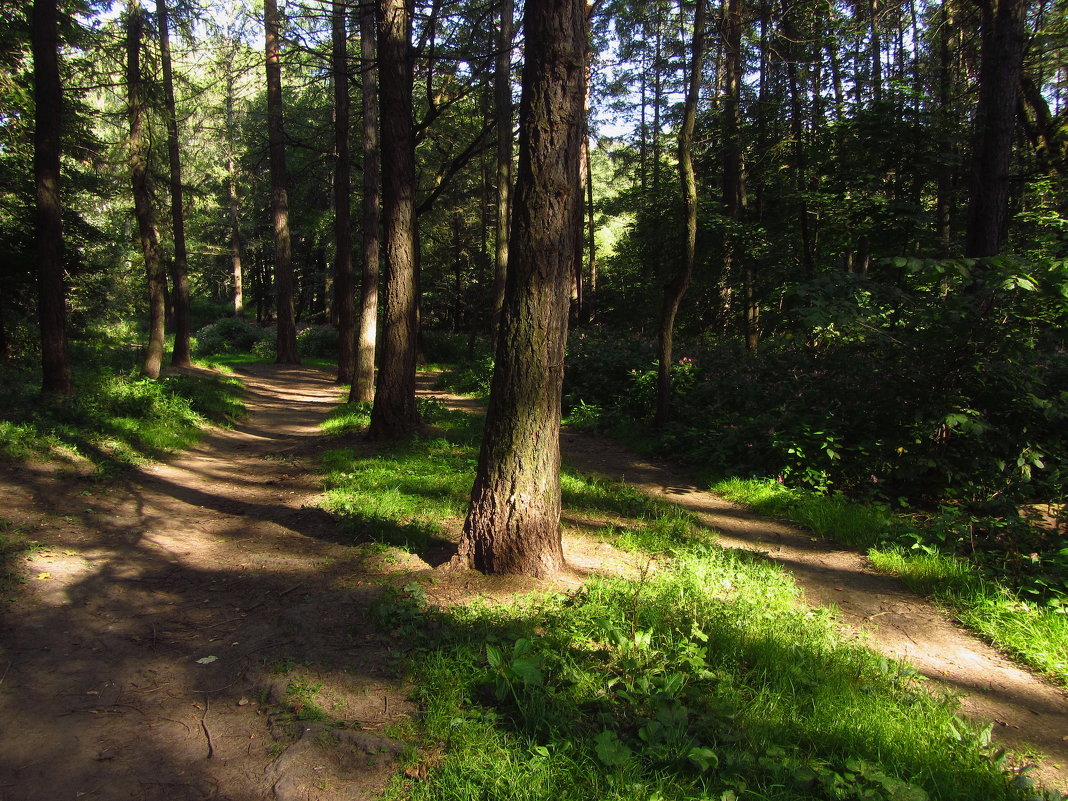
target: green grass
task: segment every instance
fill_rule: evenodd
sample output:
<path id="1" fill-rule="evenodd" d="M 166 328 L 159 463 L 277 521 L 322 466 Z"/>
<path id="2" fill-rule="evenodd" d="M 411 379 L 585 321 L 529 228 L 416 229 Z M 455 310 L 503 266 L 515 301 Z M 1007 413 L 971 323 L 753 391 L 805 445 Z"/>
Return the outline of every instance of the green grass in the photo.
<path id="1" fill-rule="evenodd" d="M 913 671 L 842 639 L 826 611 L 804 607 L 790 575 L 758 556 L 721 551 L 690 515 L 621 486 L 564 473 L 565 507 L 588 518 L 604 517 L 601 535 L 629 550 L 659 555 L 636 579 L 595 579 L 573 594 L 539 594 L 514 603 L 434 608 L 418 584 L 387 589 L 372 611 L 383 630 L 397 634 L 423 711 L 417 730 L 429 774 L 416 783 L 399 776 L 386 795 L 392 799 L 553 799 L 680 799 L 832 799 L 994 801 L 1033 797 L 1015 786 L 1005 758 L 989 747 L 989 733 L 957 718 L 954 701 L 930 691 Z M 424 415 L 442 434 L 385 447 L 364 445 L 330 451 L 322 463 L 330 493 L 325 505 L 350 526 L 355 539 L 379 537 L 418 546 L 409 533 L 413 528 L 432 538 L 462 519 L 475 467 L 477 432 L 468 416 L 436 406 Z M 366 424 L 366 408 L 341 407 L 331 424 L 335 433 L 354 433 Z"/>
<path id="2" fill-rule="evenodd" d="M 6 384 L 0 395 L 0 457 L 17 463 L 34 457 L 67 458 L 74 454 L 88 459 L 103 470 L 137 463 L 146 458 L 157 458 L 195 443 L 206 423 L 227 425 L 243 415 L 242 384 L 236 377 L 222 375 L 207 379 L 182 375 L 164 376 L 157 380 L 144 379 L 131 372 L 106 367 L 93 370 L 78 369 L 75 373 L 76 392 L 69 400 L 43 399 L 37 391 L 35 371 L 11 369 L 5 371 Z"/>
<path id="3" fill-rule="evenodd" d="M 968 562 L 928 547 L 906 548 L 887 543 L 909 524 L 882 509 L 784 486 L 772 480 L 733 478 L 714 482 L 710 490 L 761 513 L 788 518 L 820 535 L 865 550 L 876 569 L 900 576 L 907 585 L 951 610 L 963 624 L 1026 664 L 1068 686 L 1068 618 L 1063 607 L 1046 607 L 1020 600 L 1013 591 L 997 581 L 985 578 Z"/>

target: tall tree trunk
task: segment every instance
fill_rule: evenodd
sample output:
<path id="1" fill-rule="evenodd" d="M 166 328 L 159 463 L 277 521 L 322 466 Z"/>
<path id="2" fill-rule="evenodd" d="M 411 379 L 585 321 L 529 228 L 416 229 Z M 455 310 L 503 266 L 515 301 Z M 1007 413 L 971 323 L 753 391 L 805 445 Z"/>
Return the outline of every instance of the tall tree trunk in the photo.
<path id="1" fill-rule="evenodd" d="M 369 3 L 362 7 L 360 17 L 361 53 L 363 183 L 362 212 L 362 264 L 359 336 L 355 373 L 350 392 L 349 401 L 373 402 L 374 396 L 380 249 L 380 158 L 378 128 L 378 85 L 376 59 L 375 4 Z"/>
<path id="2" fill-rule="evenodd" d="M 588 127 L 588 107 L 586 113 L 587 135 L 584 141 L 585 146 L 583 150 L 585 164 L 587 225 L 588 232 L 587 241 L 588 275 L 588 283 L 586 301 L 583 311 L 583 322 L 588 323 L 593 321 L 596 315 L 596 302 L 598 279 L 597 248 L 596 243 L 596 226 L 592 166 Z"/>
<path id="3" fill-rule="evenodd" d="M 60 192 L 61 119 L 62 89 L 59 68 L 58 8 L 56 0 L 34 0 L 31 23 L 31 43 L 33 56 L 35 115 L 34 146 L 34 167 L 36 183 L 36 207 L 35 236 L 38 250 L 37 259 L 38 308 L 40 325 L 42 365 L 42 392 L 48 395 L 69 396 L 73 391 L 66 327 L 66 295 L 62 255 L 62 210 Z M 6 337 L 0 358 L 6 357 Z"/>
<path id="4" fill-rule="evenodd" d="M 939 27 L 938 98 L 939 106 L 936 116 L 940 138 L 948 141 L 948 129 L 951 117 L 951 100 L 953 80 L 952 49 L 953 30 L 955 23 L 952 5 L 953 0 L 942 0 Z M 938 166 L 938 175 L 936 187 L 936 205 L 935 209 L 939 243 L 939 254 L 941 258 L 948 258 L 950 254 L 952 231 L 952 209 L 953 167 L 947 158 Z"/>
<path id="5" fill-rule="evenodd" d="M 666 424 L 669 414 L 672 388 L 671 371 L 673 356 L 673 339 L 676 316 L 692 276 L 696 257 L 697 209 L 697 195 L 696 178 L 692 158 L 692 147 L 703 65 L 705 16 L 705 0 L 697 0 L 694 22 L 688 85 L 684 108 L 683 121 L 679 136 L 678 157 L 684 209 L 685 233 L 684 250 L 678 270 L 665 286 L 662 305 L 658 341 L 659 358 L 655 422 L 658 427 Z"/>
<path id="6" fill-rule="evenodd" d="M 415 187 L 413 115 L 412 105 L 413 71 L 411 47 L 412 13 L 408 0 L 378 0 L 380 95 L 382 134 L 383 215 L 385 248 L 385 312 L 382 360 L 378 376 L 368 435 L 373 440 L 401 438 L 415 431 L 420 422 L 415 400 L 415 376 L 418 322 L 418 286 L 414 197 Z"/>
<path id="7" fill-rule="evenodd" d="M 998 255 L 1006 239 L 1008 215 L 1009 175 L 1017 107 L 1017 96 L 1022 67 L 1025 39 L 1026 0 L 996 0 L 996 8 L 985 1 L 982 5 L 982 44 L 978 109 L 976 116 L 967 230 L 965 240 L 965 255 L 971 257 L 989 257 Z"/>
<path id="8" fill-rule="evenodd" d="M 514 1 L 510 0 L 501 0 L 500 19 L 494 80 L 494 102 L 496 118 L 496 167 L 497 177 L 496 212 L 496 243 L 494 267 L 494 287 L 491 344 L 496 342 L 503 303 L 508 260 L 508 233 L 513 153 L 513 111 L 511 75 Z"/>
<path id="9" fill-rule="evenodd" d="M 586 47 L 584 0 L 528 0 L 525 19 L 526 59 L 523 70 L 519 155 L 507 285 L 485 431 L 471 502 L 455 562 L 483 571 L 551 577 L 564 565 L 560 531 L 560 468 L 559 431 L 564 348 L 567 330 L 568 281 L 577 245 L 573 221 L 574 188 L 577 178 L 583 110 L 580 102 Z"/>
<path id="10" fill-rule="evenodd" d="M 231 284 L 234 314 L 239 317 L 244 314 L 244 294 L 242 264 L 242 241 L 240 227 L 240 205 L 237 187 L 237 169 L 234 154 L 237 138 L 234 123 L 234 76 L 232 66 L 228 62 L 222 66 L 226 71 L 225 108 L 228 190 L 230 229 Z"/>
<path id="11" fill-rule="evenodd" d="M 355 308 L 351 221 L 351 163 L 349 143 L 350 111 L 346 16 L 348 6 L 339 0 L 332 0 L 332 66 L 334 86 L 335 154 L 334 198 L 335 214 L 334 226 L 335 238 L 334 305 L 339 335 L 337 379 L 339 383 L 351 383 L 355 372 Z"/>
<path id="12" fill-rule="evenodd" d="M 145 120 L 147 97 L 140 61 L 144 27 L 144 16 L 138 0 L 130 0 L 128 7 L 126 46 L 127 66 L 128 112 L 130 129 L 129 154 L 135 211 L 147 277 L 149 308 L 149 341 L 141 372 L 145 377 L 158 378 L 161 369 L 164 349 L 164 331 L 166 307 L 164 292 L 166 283 L 159 250 L 148 164 L 149 145 L 145 131 Z"/>
<path id="13" fill-rule="evenodd" d="M 280 53 L 281 22 L 275 0 L 264 0 L 265 43 L 269 154 L 271 181 L 271 200 L 274 236 L 276 304 L 277 314 L 277 347 L 276 362 L 280 364 L 300 364 L 297 350 L 294 293 L 294 285 L 288 203 L 288 178 L 284 138 Z"/>
<path id="14" fill-rule="evenodd" d="M 171 364 L 177 367 L 187 367 L 191 364 L 190 345 L 190 296 L 187 251 L 185 236 L 180 153 L 169 30 L 168 8 L 165 0 L 156 0 L 157 18 L 159 29 L 167 135 L 170 187 L 172 230 L 174 250 L 171 272 L 173 288 L 172 298 L 175 336 Z"/>

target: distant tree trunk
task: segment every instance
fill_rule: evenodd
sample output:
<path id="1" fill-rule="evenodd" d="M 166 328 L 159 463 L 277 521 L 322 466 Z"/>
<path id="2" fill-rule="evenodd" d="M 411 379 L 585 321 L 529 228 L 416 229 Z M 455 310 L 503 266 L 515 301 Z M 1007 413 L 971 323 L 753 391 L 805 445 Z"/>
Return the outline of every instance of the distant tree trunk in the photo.
<path id="1" fill-rule="evenodd" d="M 982 44 L 978 106 L 976 116 L 967 230 L 965 240 L 965 255 L 976 258 L 997 256 L 1006 240 L 1008 216 L 1009 176 L 1017 107 L 1017 96 L 1022 67 L 1025 39 L 1026 0 L 997 0 L 996 8 L 985 1 L 982 5 Z"/>
<path id="2" fill-rule="evenodd" d="M 191 364 L 190 345 L 190 297 L 187 252 L 185 237 L 179 140 L 169 30 L 168 8 L 165 0 L 156 0 L 156 4 L 160 41 L 170 177 L 171 212 L 174 252 L 171 270 L 173 288 L 172 299 L 175 338 L 171 364 L 177 367 L 187 367 Z"/>
<path id="3" fill-rule="evenodd" d="M 952 63 L 952 46 L 953 29 L 955 22 L 950 0 L 942 0 L 939 28 L 939 57 L 938 76 L 939 84 L 938 93 L 939 107 L 937 115 L 941 137 L 947 138 L 947 130 L 951 113 L 950 104 L 953 78 Z M 950 254 L 952 231 L 952 206 L 953 168 L 948 160 L 943 160 L 938 169 L 935 210 L 939 242 L 939 254 L 941 258 L 948 258 Z"/>
<path id="4" fill-rule="evenodd" d="M 519 154 L 507 287 L 484 437 L 469 510 L 454 562 L 487 572 L 551 577 L 564 565 L 560 531 L 559 429 L 564 348 L 567 330 L 568 279 L 577 245 L 572 213 L 576 199 L 570 191 L 577 179 L 583 107 L 580 103 L 586 47 L 584 0 L 528 0 L 525 19 L 526 59 L 523 70 Z"/>
<path id="5" fill-rule="evenodd" d="M 126 45 L 127 66 L 128 112 L 130 128 L 129 153 L 135 212 L 147 277 L 149 308 L 149 341 L 141 372 L 145 377 L 158 378 L 161 369 L 164 349 L 164 331 L 166 307 L 164 292 L 166 283 L 159 251 L 148 165 L 149 144 L 144 130 L 147 98 L 140 62 L 144 25 L 143 12 L 137 0 L 130 0 L 128 9 Z"/>
<path id="6" fill-rule="evenodd" d="M 275 0 L 264 0 L 265 43 L 269 154 L 271 181 L 271 200 L 274 236 L 277 325 L 277 349 L 276 362 L 280 364 L 299 364 L 300 360 L 297 353 L 293 272 L 288 204 L 288 177 L 285 152 L 283 117 L 280 53 L 280 33 L 281 23 Z"/>
<path id="7" fill-rule="evenodd" d="M 496 152 L 497 187 L 496 202 L 496 238 L 494 280 L 494 294 L 491 339 L 491 348 L 496 341 L 503 302 L 508 260 L 508 233 L 513 153 L 513 111 L 511 73 L 513 25 L 513 0 L 501 0 L 494 85 L 494 99 L 497 143 Z"/>
<path id="8" fill-rule="evenodd" d="M 408 0 L 378 0 L 380 99 L 382 131 L 383 214 L 385 247 L 385 312 L 382 360 L 378 376 L 368 435 L 371 440 L 397 439 L 414 432 L 420 422 L 415 400 L 415 376 L 418 322 L 418 287 L 414 196 L 415 186 L 413 116 L 412 107 L 413 71 L 411 44 L 412 15 Z"/>
<path id="9" fill-rule="evenodd" d="M 586 180 L 586 200 L 588 235 L 587 251 L 588 259 L 588 288 L 585 305 L 583 311 L 583 322 L 588 323 L 593 321 L 596 315 L 596 302 L 598 279 L 597 251 L 596 242 L 596 228 L 591 151 L 587 130 L 586 145 L 583 151 L 584 155 Z M 587 128 L 588 126 L 588 109 L 587 111 Z"/>
<path id="10" fill-rule="evenodd" d="M 347 5 L 339 0 L 332 0 L 332 61 L 334 89 L 335 153 L 336 158 L 334 183 L 335 231 L 334 305 L 339 335 L 337 379 L 339 383 L 351 383 L 355 372 L 355 308 L 351 221 L 351 162 L 349 144 L 350 112 L 346 17 Z"/>
<path id="11" fill-rule="evenodd" d="M 665 286 L 662 305 L 658 341 L 659 358 L 655 423 L 660 427 L 668 420 L 672 387 L 671 370 L 673 358 L 673 339 L 676 315 L 692 277 L 696 256 L 697 210 L 697 195 L 696 178 L 692 158 L 692 146 L 703 66 L 705 15 L 705 0 L 697 0 L 695 13 L 687 94 L 685 100 L 683 121 L 679 136 L 678 156 L 684 208 L 685 234 L 684 250 L 678 270 Z"/>
<path id="12" fill-rule="evenodd" d="M 231 64 L 227 63 L 222 66 L 226 70 L 225 83 L 225 114 L 229 210 L 230 224 L 230 247 L 233 309 L 236 316 L 241 317 L 244 311 L 244 294 L 242 264 L 242 241 L 240 229 L 240 205 L 237 187 L 237 171 L 234 153 L 237 138 L 234 123 L 234 74 Z"/>
<path id="13" fill-rule="evenodd" d="M 36 183 L 36 211 L 35 234 L 37 246 L 37 278 L 43 376 L 42 392 L 48 395 L 65 396 L 73 393 L 73 388 L 66 330 L 66 296 L 62 255 L 62 210 L 60 194 L 61 117 L 62 91 L 58 59 L 58 12 L 56 0 L 33 0 L 31 33 L 34 73 L 35 125 L 34 140 L 34 164 Z M 5 329 L 0 358 L 6 357 L 8 347 Z"/>
<path id="14" fill-rule="evenodd" d="M 376 61 L 375 5 L 369 2 L 361 9 L 360 22 L 361 49 L 363 182 L 362 213 L 362 264 L 359 339 L 356 363 L 356 371 L 348 400 L 356 402 L 372 402 L 374 398 L 380 247 L 380 157 L 378 133 L 378 83 Z"/>

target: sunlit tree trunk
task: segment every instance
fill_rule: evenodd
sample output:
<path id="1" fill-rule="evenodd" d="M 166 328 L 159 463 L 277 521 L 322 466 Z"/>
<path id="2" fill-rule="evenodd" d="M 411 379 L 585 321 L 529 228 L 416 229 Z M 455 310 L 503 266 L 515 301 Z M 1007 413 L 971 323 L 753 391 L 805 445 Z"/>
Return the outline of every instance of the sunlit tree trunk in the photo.
<path id="1" fill-rule="evenodd" d="M 34 0 L 31 21 L 31 43 L 33 56 L 35 115 L 34 142 L 34 167 L 36 183 L 36 218 L 34 231 L 37 245 L 38 312 L 40 324 L 42 364 L 42 392 L 48 395 L 69 396 L 73 391 L 66 327 L 66 294 L 62 256 L 62 210 L 60 192 L 61 121 L 62 89 L 59 68 L 58 8 L 56 0 Z M 6 357 L 7 346 L 5 335 L 0 357 Z"/>
<path id="2" fill-rule="evenodd" d="M 523 70 L 519 154 L 507 285 L 485 431 L 471 502 L 455 562 L 487 572 L 551 577 L 564 565 L 560 531 L 559 430 L 564 347 L 567 333 L 568 282 L 577 243 L 573 217 L 583 115 L 581 100 L 586 44 L 584 0 L 528 0 L 525 19 L 526 59 Z"/>
<path id="3" fill-rule="evenodd" d="M 355 373 L 350 392 L 349 401 L 372 402 L 374 395 L 380 249 L 380 158 L 378 128 L 378 85 L 376 59 L 375 5 L 370 3 L 361 8 L 360 21 L 361 53 L 363 194 L 362 201 L 362 269 L 359 331 Z"/>
<path id="4" fill-rule="evenodd" d="M 164 294 L 165 279 L 159 251 L 148 163 L 149 145 L 145 129 L 147 95 L 141 68 L 141 50 L 144 32 L 144 14 L 137 0 L 130 0 L 128 7 L 126 41 L 129 135 L 129 156 L 136 219 L 147 278 L 149 309 L 149 340 L 141 372 L 145 377 L 158 378 L 161 369 L 164 349 L 164 326 L 166 307 Z"/>
<path id="5" fill-rule="evenodd" d="M 190 347 L 190 295 L 181 171 L 181 161 L 169 29 L 170 25 L 166 0 L 156 0 L 162 66 L 170 185 L 170 202 L 174 251 L 171 271 L 173 290 L 171 297 L 174 323 L 174 343 L 171 364 L 177 367 L 186 367 L 191 364 Z"/>
<path id="6" fill-rule="evenodd" d="M 688 83 L 678 147 L 679 168 L 683 199 L 685 232 L 684 249 L 678 270 L 664 287 L 658 341 L 659 357 L 655 421 L 658 426 L 665 424 L 668 418 L 672 388 L 671 374 L 675 320 L 681 303 L 692 277 L 696 256 L 697 210 L 697 188 L 692 156 L 692 148 L 697 106 L 699 100 L 704 51 L 705 0 L 698 0 L 695 12 Z"/>
<path id="7" fill-rule="evenodd" d="M 334 306 L 339 334 L 337 379 L 339 383 L 351 383 L 355 370 L 355 306 L 351 222 L 351 163 L 349 143 L 350 111 L 346 15 L 348 6 L 338 0 L 333 0 L 331 17 L 332 29 L 332 66 L 334 89 L 335 158 L 334 195 L 335 218 L 334 223 L 335 246 L 334 285 Z"/>
<path id="8" fill-rule="evenodd" d="M 382 355 L 368 435 L 373 440 L 401 438 L 415 431 L 420 422 L 415 400 L 415 376 L 418 322 L 418 288 L 414 194 L 415 190 L 414 141 L 412 102 L 413 72 L 411 45 L 412 17 L 408 0 L 379 0 L 378 37 L 380 99 L 382 134 L 383 216 L 385 253 L 385 310 Z"/>
<path id="9" fill-rule="evenodd" d="M 275 258 L 275 279 L 277 322 L 277 347 L 276 362 L 282 364 L 298 364 L 300 360 L 297 351 L 295 319 L 294 284 L 288 202 L 288 177 L 285 152 L 282 97 L 280 51 L 280 36 L 281 22 L 275 0 L 264 0 L 265 44 L 269 151 Z"/>

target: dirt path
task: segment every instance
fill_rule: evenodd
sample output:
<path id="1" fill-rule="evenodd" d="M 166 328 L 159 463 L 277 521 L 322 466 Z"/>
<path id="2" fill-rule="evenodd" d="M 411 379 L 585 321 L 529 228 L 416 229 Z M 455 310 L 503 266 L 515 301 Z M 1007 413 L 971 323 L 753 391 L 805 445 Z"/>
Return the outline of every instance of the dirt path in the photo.
<path id="1" fill-rule="evenodd" d="M 320 421 L 338 400 L 338 389 L 325 373 L 257 365 L 245 371 L 251 417 L 233 430 L 214 430 L 197 447 L 164 464 L 153 465 L 115 486 L 42 468 L 5 469 L 0 476 L 0 516 L 20 526 L 44 546 L 30 560 L 26 593 L 3 609 L 0 638 L 0 798 L 4 801 L 79 799 L 233 799 L 356 799 L 373 797 L 394 772 L 398 745 L 380 732 L 412 710 L 397 682 L 387 646 L 365 622 L 368 590 L 360 586 L 355 551 L 334 541 L 336 525 L 309 505 L 318 491 L 317 477 L 307 459 Z M 341 734 L 293 717 L 312 695 L 332 716 L 353 723 Z"/>
<path id="2" fill-rule="evenodd" d="M 42 544 L 21 567 L 28 579 L 15 600 L 0 606 L 0 800 L 113 799 L 330 801 L 373 797 L 396 770 L 400 745 L 388 737 L 388 726 L 414 712 L 396 675 L 391 641 L 368 622 L 368 606 L 384 573 L 361 549 L 341 543 L 335 521 L 314 507 L 319 482 L 312 465 L 318 424 L 340 396 L 330 376 L 311 370 L 256 366 L 245 370 L 250 418 L 233 430 L 213 430 L 200 445 L 172 460 L 106 483 L 49 468 L 0 468 L 0 517 Z M 961 693 L 968 714 L 998 721 L 996 737 L 1016 747 L 1031 746 L 1052 756 L 1039 775 L 1048 786 L 1066 786 L 1068 718 L 1063 694 L 1014 667 L 890 578 L 873 573 L 859 556 L 815 541 L 788 526 L 755 518 L 698 489 L 665 467 L 640 460 L 612 443 L 567 431 L 564 452 L 580 468 L 619 479 L 690 509 L 721 533 L 723 545 L 763 551 L 793 570 L 812 602 L 837 605 L 844 625 L 873 633 L 868 644 L 913 661 L 921 671 Z M 431 593 L 442 601 L 528 590 L 541 583 L 440 569 Z M 571 539 L 564 544 L 573 570 L 561 583 L 574 584 L 593 571 L 618 568 L 606 546 Z M 313 711 L 350 724 L 341 730 L 315 723 Z M 452 404 L 474 410 L 472 401 L 444 396 Z M 416 560 L 405 568 L 427 571 L 432 567 Z"/>
<path id="3" fill-rule="evenodd" d="M 908 659 L 918 671 L 960 695 L 963 713 L 980 722 L 994 722 L 994 738 L 1018 751 L 1034 750 L 1048 757 L 1031 775 L 1043 785 L 1068 791 L 1068 694 L 1012 663 L 892 577 L 874 571 L 863 556 L 820 540 L 793 526 L 754 515 L 698 487 L 680 473 L 664 465 L 641 459 L 615 443 L 570 430 L 563 436 L 564 457 L 581 470 L 624 481 L 640 491 L 671 502 L 697 514 L 703 523 L 719 532 L 721 546 L 763 553 L 792 572 L 810 603 L 837 607 L 842 625 L 860 633 L 867 645 L 890 657 Z"/>

